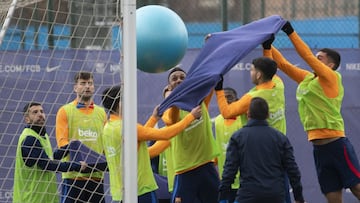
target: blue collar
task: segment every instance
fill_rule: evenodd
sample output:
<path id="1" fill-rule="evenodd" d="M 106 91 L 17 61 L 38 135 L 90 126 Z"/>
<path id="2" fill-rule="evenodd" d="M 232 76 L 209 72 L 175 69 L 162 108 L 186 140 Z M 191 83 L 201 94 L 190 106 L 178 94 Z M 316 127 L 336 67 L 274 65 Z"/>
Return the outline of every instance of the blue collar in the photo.
<path id="1" fill-rule="evenodd" d="M 76 108 L 80 109 L 81 108 L 86 108 L 86 105 L 83 103 L 78 102 L 76 106 Z M 92 103 L 87 107 L 93 109 L 94 108 L 94 104 Z"/>

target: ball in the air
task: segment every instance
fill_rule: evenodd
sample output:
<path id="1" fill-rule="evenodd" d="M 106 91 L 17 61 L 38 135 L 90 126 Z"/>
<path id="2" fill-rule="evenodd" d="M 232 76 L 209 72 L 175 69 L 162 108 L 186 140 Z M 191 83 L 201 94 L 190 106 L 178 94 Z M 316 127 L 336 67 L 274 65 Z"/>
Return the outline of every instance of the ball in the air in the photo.
<path id="1" fill-rule="evenodd" d="M 137 34 L 136 38 L 137 42 L 137 68 L 145 72 L 152 73 L 164 72 L 177 65 L 181 60 L 185 54 L 188 43 L 188 33 L 185 25 L 181 18 L 176 13 L 170 9 L 159 5 L 149 5 L 137 9 L 136 14 L 136 30 Z"/>

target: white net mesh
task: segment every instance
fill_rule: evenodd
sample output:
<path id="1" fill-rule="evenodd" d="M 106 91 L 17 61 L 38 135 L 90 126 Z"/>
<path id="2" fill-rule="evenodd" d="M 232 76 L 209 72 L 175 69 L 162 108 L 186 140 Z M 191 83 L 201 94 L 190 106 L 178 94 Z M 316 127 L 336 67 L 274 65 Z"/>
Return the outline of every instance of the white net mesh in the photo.
<path id="1" fill-rule="evenodd" d="M 57 145 L 55 138 L 55 118 L 57 110 L 64 104 L 76 98 L 73 91 L 73 75 L 80 70 L 94 72 L 96 91 L 94 97 L 96 104 L 100 104 L 100 94 L 105 88 L 120 82 L 120 50 L 121 40 L 119 23 L 120 9 L 120 0 L 0 0 L 0 202 L 12 202 L 16 153 L 19 136 L 24 128 L 22 109 L 26 103 L 33 101 L 42 102 L 47 118 L 47 130 L 54 150 Z M 152 2 L 165 5 L 178 13 L 186 24 L 189 34 L 189 49 L 181 65 L 186 69 L 190 67 L 204 43 L 204 36 L 209 33 L 222 31 L 225 26 L 222 22 L 222 3 L 227 2 L 228 30 L 264 17 L 276 14 L 294 22 L 295 27 L 311 48 L 327 47 L 340 49 L 344 56 L 341 71 L 345 73 L 344 82 L 349 88 L 356 88 L 360 68 L 359 59 L 359 0 L 317 0 L 292 1 L 286 0 L 269 1 L 257 0 L 247 1 L 231 0 L 227 1 L 205 0 L 136 0 L 138 8 Z M 139 121 L 144 124 L 155 105 L 162 101 L 161 91 L 167 80 L 167 74 L 149 74 L 138 71 Z M 261 55 L 261 52 L 255 52 L 236 66 L 229 77 L 229 85 L 236 88 L 239 94 L 248 91 L 252 86 L 247 74 L 253 57 Z M 353 90 L 344 97 L 345 123 L 352 125 L 346 131 L 355 141 L 359 130 L 355 117 L 360 110 L 358 103 L 350 100 L 360 98 L 358 89 Z M 289 106 L 287 120 L 291 126 L 289 133 L 301 147 L 307 145 L 302 128 L 298 120 L 294 91 L 289 91 Z M 309 197 L 313 197 L 313 202 L 322 202 L 314 173 L 305 173 L 304 178 L 308 187 L 304 187 Z M 289 60 L 300 64 L 304 62 L 299 59 L 286 35 L 280 32 L 275 43 L 278 48 L 290 48 L 285 55 L 289 55 Z M 308 166 L 313 164 L 305 152 L 310 151 L 306 148 L 301 148 L 300 165 Z M 219 113 L 215 99 L 210 107 L 210 112 L 213 117 Z M 295 90 L 293 81 L 288 80 L 285 86 Z M 110 196 L 108 189 L 108 181 L 105 181 L 106 195 Z M 351 193 L 344 193 L 345 202 L 356 202 L 345 198 Z M 58 185 L 60 180 L 58 173 Z"/>
<path id="2" fill-rule="evenodd" d="M 10 7 L 14 6 L 15 7 L 25 7 L 29 5 L 33 4 L 37 2 L 39 2 L 42 0 L 2 0 L 0 3 L 0 25 L 2 25 L 5 20 L 5 19 Z"/>

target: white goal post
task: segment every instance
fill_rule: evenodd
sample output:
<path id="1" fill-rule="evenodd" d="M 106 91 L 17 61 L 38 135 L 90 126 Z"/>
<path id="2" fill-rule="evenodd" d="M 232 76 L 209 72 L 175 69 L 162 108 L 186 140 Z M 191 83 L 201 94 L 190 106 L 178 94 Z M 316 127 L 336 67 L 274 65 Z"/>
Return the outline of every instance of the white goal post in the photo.
<path id="1" fill-rule="evenodd" d="M 95 89 L 94 100 L 95 104 L 101 106 L 101 94 L 104 89 L 114 85 L 123 84 L 124 88 L 132 88 L 124 91 L 124 96 L 130 99 L 124 101 L 125 110 L 123 117 L 127 124 L 124 128 L 125 143 L 134 142 L 125 153 L 132 153 L 131 157 L 125 156 L 125 166 L 129 168 L 123 172 L 126 181 L 124 185 L 132 188 L 127 188 L 124 192 L 124 203 L 137 202 L 137 190 L 136 155 L 136 121 L 137 117 L 136 102 L 136 61 L 136 46 L 134 36 L 135 26 L 134 28 L 136 5 L 136 0 L 96 0 L 92 1 L 84 0 L 1 0 L 0 5 L 0 100 L 1 104 L 0 113 L 0 202 L 12 202 L 16 148 L 19 137 L 25 126 L 22 110 L 25 105 L 30 102 L 38 102 L 42 104 L 46 115 L 46 125 L 53 149 L 57 148 L 57 143 L 55 137 L 55 125 L 56 113 L 61 106 L 74 100 L 76 95 L 73 91 L 73 76 L 80 71 L 88 71 L 94 74 Z M 130 22 L 124 22 L 125 31 L 120 28 L 120 5 L 124 5 L 123 12 L 134 14 L 123 17 Z M 105 177 L 105 197 L 108 202 L 112 201 L 109 186 L 109 179 L 106 172 Z M 58 172 L 58 193 L 61 194 L 61 176 Z M 120 59 L 120 51 L 124 57 L 124 63 Z M 131 136 L 130 140 L 125 136 Z"/>

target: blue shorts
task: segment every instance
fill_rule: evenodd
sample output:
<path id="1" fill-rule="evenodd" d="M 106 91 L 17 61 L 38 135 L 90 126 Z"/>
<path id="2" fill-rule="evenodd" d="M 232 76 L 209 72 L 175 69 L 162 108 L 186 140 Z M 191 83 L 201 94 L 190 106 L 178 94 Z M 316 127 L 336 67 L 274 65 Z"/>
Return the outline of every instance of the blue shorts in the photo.
<path id="1" fill-rule="evenodd" d="M 314 145 L 313 152 L 314 159 L 317 172 L 318 180 L 323 194 L 338 191 L 344 188 L 350 188 L 354 186 L 360 182 L 360 169 L 358 160 L 355 152 L 352 145 L 348 139 L 345 137 L 337 140 L 328 144 L 322 145 Z"/>
<path id="2" fill-rule="evenodd" d="M 175 176 L 173 193 L 172 202 L 175 202 L 175 198 L 180 198 L 182 203 L 193 203 L 200 202 L 213 203 L 217 203 L 218 195 L 218 189 L 220 182 L 219 176 L 213 162 L 211 162 L 184 173 Z"/>
<path id="3" fill-rule="evenodd" d="M 64 179 L 62 185 L 62 189 L 61 202 L 64 203 L 86 202 L 97 203 L 105 203 L 104 190 L 104 184 L 102 180 L 101 181 L 89 180 L 82 180 Z"/>
<path id="4" fill-rule="evenodd" d="M 138 196 L 138 203 L 159 203 L 159 202 L 156 195 L 155 191 L 151 191 L 153 192 L 149 192 L 142 195 Z M 121 201 L 112 201 L 112 203 L 124 203 Z"/>
<path id="5" fill-rule="evenodd" d="M 149 192 L 142 195 L 138 196 L 138 203 L 158 203 L 158 201 L 155 191 L 151 191 L 153 192 Z"/>

